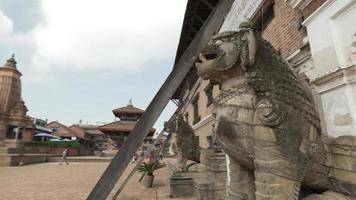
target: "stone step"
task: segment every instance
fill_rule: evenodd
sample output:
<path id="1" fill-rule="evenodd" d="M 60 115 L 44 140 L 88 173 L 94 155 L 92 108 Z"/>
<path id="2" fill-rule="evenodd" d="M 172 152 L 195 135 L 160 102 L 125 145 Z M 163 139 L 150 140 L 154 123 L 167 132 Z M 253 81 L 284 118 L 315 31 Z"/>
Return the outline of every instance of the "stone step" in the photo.
<path id="1" fill-rule="evenodd" d="M 24 155 L 16 154 L 0 154 L 0 166 L 16 166 L 20 165 L 33 164 L 47 162 L 50 157 L 53 156 L 57 156 L 59 155 L 49 154 L 22 154 Z"/>
<path id="2" fill-rule="evenodd" d="M 18 154 L 20 153 L 20 149 L 18 148 L 1 147 L 0 148 L 0 154 Z"/>

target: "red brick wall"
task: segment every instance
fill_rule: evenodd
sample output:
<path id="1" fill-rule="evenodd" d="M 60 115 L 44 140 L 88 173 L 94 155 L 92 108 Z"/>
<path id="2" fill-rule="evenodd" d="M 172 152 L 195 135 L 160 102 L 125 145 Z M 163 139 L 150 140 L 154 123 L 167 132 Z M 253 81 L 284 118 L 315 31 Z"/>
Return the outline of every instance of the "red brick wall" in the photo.
<path id="1" fill-rule="evenodd" d="M 68 150 L 68 156 L 78 156 L 79 154 L 78 148 L 69 147 L 59 147 L 41 146 L 37 146 L 25 145 L 25 146 L 27 149 L 27 154 L 57 154 L 61 156 L 64 150 L 65 149 L 67 148 Z"/>
<path id="2" fill-rule="evenodd" d="M 32 141 L 33 137 L 33 133 L 31 129 L 24 129 L 23 134 L 23 138 L 21 139 L 25 142 L 30 141 Z"/>
<path id="3" fill-rule="evenodd" d="M 324 3 L 327 1 L 325 0 L 312 0 L 310 4 L 305 7 L 302 11 L 303 15 L 305 19 L 308 17 L 315 11 Z"/>
<path id="4" fill-rule="evenodd" d="M 299 29 L 301 25 L 302 19 L 302 15 L 301 11 L 294 9 L 290 8 L 287 3 L 283 0 L 275 0 L 274 8 L 274 17 L 263 32 L 262 37 L 270 42 L 275 48 L 281 52 L 282 56 L 287 57 L 298 49 L 303 46 L 302 39 L 306 36 L 306 32 L 305 28 Z"/>

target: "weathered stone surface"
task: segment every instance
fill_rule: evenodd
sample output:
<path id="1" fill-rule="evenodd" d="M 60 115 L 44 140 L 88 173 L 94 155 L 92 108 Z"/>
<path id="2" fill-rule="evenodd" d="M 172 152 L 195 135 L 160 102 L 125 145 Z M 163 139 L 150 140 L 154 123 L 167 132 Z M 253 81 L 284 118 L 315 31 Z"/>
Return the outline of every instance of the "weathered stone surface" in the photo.
<path id="1" fill-rule="evenodd" d="M 178 172 L 182 172 L 186 171 L 186 165 L 188 160 L 190 160 L 199 163 L 200 161 L 199 137 L 195 135 L 194 131 L 188 123 L 184 121 L 182 115 L 177 115 L 175 119 L 170 123 L 165 125 L 166 130 L 172 134 L 172 138 L 170 147 L 170 151 L 177 157 L 174 163 L 167 163 L 169 167 L 173 173 Z"/>
<path id="2" fill-rule="evenodd" d="M 307 83 L 294 73 L 287 63 L 271 45 L 258 34 L 256 34 L 249 23 L 242 23 L 239 31 L 221 33 L 213 37 L 210 43 L 200 55 L 196 64 L 198 75 L 221 87 L 221 93 L 215 100 L 215 132 L 220 145 L 230 158 L 230 184 L 229 189 L 230 199 L 267 200 L 298 200 L 301 187 L 312 190 L 329 190 L 333 192 L 307 197 L 311 199 L 325 198 L 326 199 L 351 199 L 356 196 L 355 160 L 352 156 L 355 150 L 356 139 L 350 135 L 334 139 L 326 138 L 321 135 L 320 121 Z"/>
<path id="3" fill-rule="evenodd" d="M 170 196 L 175 198 L 184 197 L 188 197 L 193 195 L 193 179 L 189 177 L 179 177 L 181 176 L 176 177 L 172 176 L 170 179 Z"/>
<path id="4" fill-rule="evenodd" d="M 318 195 L 320 194 L 311 195 L 306 198 L 302 199 L 305 200 L 356 200 L 356 198 L 350 197 L 348 197 L 342 194 L 334 192 L 329 192 L 331 191 Z"/>
<path id="5" fill-rule="evenodd" d="M 201 179 L 199 180 L 195 180 L 194 183 L 194 191 L 193 195 L 195 199 L 200 200 L 207 200 L 216 199 L 215 193 L 216 191 L 216 189 L 214 184 L 215 183 L 207 179 Z"/>

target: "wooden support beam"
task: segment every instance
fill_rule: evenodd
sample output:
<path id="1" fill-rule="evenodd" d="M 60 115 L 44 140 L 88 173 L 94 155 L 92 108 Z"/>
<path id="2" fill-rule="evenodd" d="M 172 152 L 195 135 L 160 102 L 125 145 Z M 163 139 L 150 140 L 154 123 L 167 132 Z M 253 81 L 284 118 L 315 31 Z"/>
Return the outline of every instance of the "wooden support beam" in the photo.
<path id="1" fill-rule="evenodd" d="M 190 30 L 190 34 L 193 33 L 194 34 L 198 32 L 200 30 L 198 30 L 193 27 L 191 27 Z"/>
<path id="2" fill-rule="evenodd" d="M 201 17 L 198 15 L 194 15 L 194 19 L 195 18 L 203 24 L 205 20 Z"/>
<path id="3" fill-rule="evenodd" d="M 150 152 L 154 150 L 155 146 L 164 134 L 165 132 L 166 131 L 162 130 L 157 137 L 144 154 L 136 164 L 136 166 L 132 169 L 130 173 L 126 178 L 122 184 L 114 195 L 112 199 L 113 200 L 117 200 L 119 195 L 125 187 L 130 179 L 131 179 L 145 159 L 146 159 Z M 164 146 L 161 146 L 161 148 L 164 148 Z M 173 114 L 172 118 L 174 116 Z"/>
<path id="4" fill-rule="evenodd" d="M 154 124 L 185 77 L 195 62 L 198 55 L 203 49 L 215 32 L 218 27 L 222 24 L 234 0 L 220 0 L 216 7 L 212 12 L 196 36 L 174 67 L 172 71 L 163 84 L 132 131 L 127 140 L 112 160 L 107 168 L 87 198 L 89 200 L 105 200 L 121 176 L 135 153 L 144 140 L 149 130 Z"/>
<path id="5" fill-rule="evenodd" d="M 212 10 L 214 7 L 211 3 L 206 0 L 200 0 L 200 2 L 204 3 L 208 8 Z"/>

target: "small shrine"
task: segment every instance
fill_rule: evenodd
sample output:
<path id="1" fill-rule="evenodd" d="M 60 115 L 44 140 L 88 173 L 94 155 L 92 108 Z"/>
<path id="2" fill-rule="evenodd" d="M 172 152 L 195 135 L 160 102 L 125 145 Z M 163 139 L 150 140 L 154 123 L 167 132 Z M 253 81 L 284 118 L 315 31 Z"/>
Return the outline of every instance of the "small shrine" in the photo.
<path id="1" fill-rule="evenodd" d="M 118 149 L 120 149 L 120 148 L 126 140 L 138 121 L 144 112 L 145 111 L 141 109 L 134 106 L 133 105 L 131 99 L 130 100 L 127 106 L 123 107 L 117 108 L 112 111 L 117 120 L 108 124 L 102 125 L 104 126 L 99 127 L 99 130 L 103 132 L 106 135 L 112 140 L 114 141 Z M 144 141 L 143 148 L 143 149 L 153 142 L 152 138 L 156 130 L 153 128 L 151 128 Z"/>

